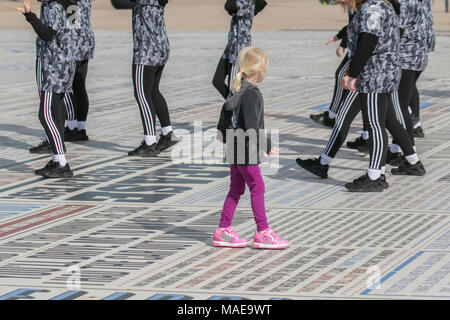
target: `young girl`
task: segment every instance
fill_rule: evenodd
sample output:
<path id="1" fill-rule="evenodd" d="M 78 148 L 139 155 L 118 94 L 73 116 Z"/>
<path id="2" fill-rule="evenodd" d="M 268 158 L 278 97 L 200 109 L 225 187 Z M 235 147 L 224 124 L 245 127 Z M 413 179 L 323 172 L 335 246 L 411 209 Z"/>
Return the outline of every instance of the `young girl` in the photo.
<path id="1" fill-rule="evenodd" d="M 278 148 L 271 148 L 270 138 L 262 138 L 268 141 L 255 141 L 251 139 L 245 140 L 245 161 L 241 162 L 235 158 L 240 158 L 239 154 L 235 157 L 226 157 L 230 163 L 230 189 L 222 210 L 220 223 L 213 236 L 213 245 L 221 247 L 245 247 L 248 243 L 247 239 L 242 238 L 231 227 L 232 220 L 239 200 L 245 191 L 245 184 L 249 187 L 251 195 L 251 203 L 255 221 L 257 226 L 257 231 L 254 236 L 253 247 L 264 249 L 281 249 L 289 246 L 289 242 L 280 238 L 268 225 L 265 209 L 264 200 L 265 187 L 258 164 L 260 163 L 259 156 L 251 160 L 253 151 L 258 154 L 266 151 L 271 156 L 278 153 Z M 259 136 L 259 130 L 264 130 L 264 105 L 262 95 L 256 84 L 264 80 L 268 66 L 268 55 L 260 49 L 255 47 L 246 47 L 239 54 L 238 58 L 240 71 L 233 82 L 233 93 L 240 93 L 240 98 L 234 128 L 243 130 L 246 135 L 252 136 L 252 131 L 256 131 L 254 137 Z M 235 150 L 235 139 L 227 139 L 227 148 L 231 145 L 231 149 Z M 259 146 L 268 146 L 263 150 L 259 150 Z"/>
<path id="2" fill-rule="evenodd" d="M 76 62 L 76 67 L 72 89 L 72 93 L 65 94 L 65 101 L 67 113 L 67 126 L 65 132 L 65 141 L 88 141 L 85 127 L 89 108 L 89 100 L 86 88 L 86 81 L 89 59 L 93 59 L 95 44 L 94 34 L 90 23 L 91 5 L 91 0 L 78 0 L 77 5 L 79 9 L 79 27 L 74 29 L 74 55 Z"/>
<path id="3" fill-rule="evenodd" d="M 128 153 L 129 156 L 155 157 L 162 151 L 170 147 L 178 142 L 173 133 L 167 103 L 159 89 L 159 85 L 164 68 L 169 58 L 170 48 L 164 18 L 164 8 L 168 1 L 166 0 L 132 0 L 135 2 L 132 11 L 134 53 L 133 58 L 133 81 L 135 98 L 139 106 L 141 118 L 144 130 L 144 139 L 138 147 Z M 156 139 L 155 124 L 156 116 L 161 124 L 162 135 L 157 143 Z"/>
<path id="4" fill-rule="evenodd" d="M 52 150 L 52 159 L 44 168 L 36 170 L 36 174 L 48 178 L 71 177 L 73 173 L 68 164 L 64 152 L 64 129 L 65 111 L 63 100 L 65 93 L 71 90 L 75 67 L 75 61 L 73 55 L 73 41 L 72 36 L 73 28 L 69 21 L 67 10 L 69 6 L 76 3 L 72 0 L 64 0 L 50 1 L 42 8 L 40 20 L 31 10 L 31 0 L 24 0 L 23 7 L 15 10 L 22 12 L 41 40 L 38 47 L 39 51 L 37 55 L 41 71 L 41 85 L 39 119 L 44 128 Z"/>
<path id="5" fill-rule="evenodd" d="M 226 11 L 232 16 L 228 38 L 228 42 L 223 54 L 219 62 L 212 82 L 214 86 L 225 99 L 229 96 L 230 92 L 231 84 L 236 73 L 234 66 L 239 52 L 245 47 L 251 45 L 251 32 L 250 34 L 254 16 L 264 9 L 267 3 L 263 0 L 227 0 L 225 6 Z M 227 84 L 224 81 L 228 78 Z"/>

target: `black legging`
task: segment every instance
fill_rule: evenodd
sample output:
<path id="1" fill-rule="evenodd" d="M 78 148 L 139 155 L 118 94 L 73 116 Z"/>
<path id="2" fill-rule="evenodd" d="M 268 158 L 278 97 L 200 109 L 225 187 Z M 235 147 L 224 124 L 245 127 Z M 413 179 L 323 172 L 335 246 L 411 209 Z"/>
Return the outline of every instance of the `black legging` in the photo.
<path id="1" fill-rule="evenodd" d="M 68 121 L 86 121 L 89 109 L 89 101 L 88 94 L 86 88 L 86 81 L 88 69 L 88 64 L 89 60 L 84 60 L 82 61 L 76 61 L 76 68 L 72 86 L 72 92 L 65 94 L 64 101 L 66 108 L 66 117 Z"/>
<path id="2" fill-rule="evenodd" d="M 40 96 L 40 106 L 38 115 L 41 123 L 46 133 L 47 137 L 52 149 L 54 155 L 64 154 L 64 132 L 65 110 L 63 102 L 64 93 L 54 93 L 45 91 L 41 91 Z"/>
<path id="3" fill-rule="evenodd" d="M 402 113 L 405 121 L 406 131 L 407 131 L 412 145 L 415 145 L 414 138 L 414 131 L 413 127 L 412 118 L 408 108 L 413 100 L 415 92 L 417 90 L 416 83 L 422 71 L 402 70 L 402 75 L 398 91 L 399 100 Z M 398 140 L 397 142 L 394 138 L 393 143 L 399 145 Z M 419 106 L 416 107 L 417 117 L 418 113 Z"/>
<path id="4" fill-rule="evenodd" d="M 333 159 L 345 141 L 349 131 L 351 124 L 357 115 L 361 110 L 361 103 L 358 91 L 350 92 L 342 103 L 337 114 L 336 121 L 327 145 L 323 153 Z M 395 100 L 397 95 L 393 92 L 387 102 L 385 125 L 386 128 L 399 142 L 406 155 L 411 155 L 415 153 L 413 147 L 410 143 L 409 137 L 402 124 L 403 120 L 398 104 Z M 365 127 L 370 127 L 365 122 Z"/>
<path id="5" fill-rule="evenodd" d="M 224 98 L 225 99 L 229 96 L 231 85 L 230 81 L 231 79 L 231 74 L 233 65 L 227 60 L 225 59 L 220 59 L 220 60 L 216 69 L 212 82 L 214 86 Z M 227 79 L 227 83 L 225 83 L 226 78 Z"/>
<path id="6" fill-rule="evenodd" d="M 345 100 L 347 93 L 348 95 L 348 90 L 345 90 L 341 88 L 340 83 L 341 79 L 346 75 L 346 72 L 350 63 L 350 62 L 348 58 L 348 53 L 344 58 L 339 66 L 336 71 L 335 76 L 335 85 L 334 89 L 333 96 L 329 109 L 331 111 L 337 114 L 342 101 Z"/>
<path id="7" fill-rule="evenodd" d="M 155 136 L 155 119 L 158 118 L 162 127 L 166 127 L 171 125 L 170 117 L 168 107 L 165 99 L 161 93 L 159 87 L 159 85 L 164 67 L 164 65 L 161 66 L 133 65 L 132 73 L 133 77 L 134 92 L 137 103 L 138 103 L 145 135 L 151 135 Z"/>

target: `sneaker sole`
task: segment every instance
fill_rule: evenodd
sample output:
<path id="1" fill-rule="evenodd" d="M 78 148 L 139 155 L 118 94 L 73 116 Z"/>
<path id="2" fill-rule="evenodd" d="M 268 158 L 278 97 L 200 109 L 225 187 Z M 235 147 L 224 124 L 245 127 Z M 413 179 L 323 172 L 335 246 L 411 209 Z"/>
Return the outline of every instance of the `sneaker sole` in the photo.
<path id="1" fill-rule="evenodd" d="M 425 172 L 419 172 L 415 173 L 411 172 L 398 172 L 392 171 L 390 172 L 394 175 L 400 175 L 417 176 L 423 176 L 427 173 Z"/>
<path id="2" fill-rule="evenodd" d="M 51 179 L 62 178 L 68 178 L 73 176 L 74 175 L 72 171 L 71 172 L 62 174 L 63 175 L 49 175 L 44 173 L 40 175 L 43 176 L 45 178 Z"/>
<path id="3" fill-rule="evenodd" d="M 219 247 L 227 247 L 236 248 L 240 248 L 248 246 L 248 242 L 244 243 L 236 243 L 238 244 L 229 243 L 225 242 L 213 241 L 213 245 Z"/>
<path id="4" fill-rule="evenodd" d="M 289 244 L 285 245 L 276 245 L 260 243 L 253 243 L 253 248 L 260 249 L 284 249 L 289 247 Z"/>
<path id="5" fill-rule="evenodd" d="M 382 187 L 382 189 L 369 189 L 371 190 L 365 189 L 364 190 L 358 189 L 349 189 L 347 186 L 346 189 L 350 192 L 364 193 L 369 192 L 383 192 L 384 189 L 387 189 L 387 187 Z"/>

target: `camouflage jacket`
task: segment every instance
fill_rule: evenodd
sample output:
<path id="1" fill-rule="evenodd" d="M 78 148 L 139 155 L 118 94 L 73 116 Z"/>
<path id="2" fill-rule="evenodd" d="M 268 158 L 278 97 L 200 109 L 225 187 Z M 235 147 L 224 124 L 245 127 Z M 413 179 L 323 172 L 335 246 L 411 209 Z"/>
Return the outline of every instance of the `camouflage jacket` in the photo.
<path id="1" fill-rule="evenodd" d="M 169 58 L 170 52 L 170 47 L 165 24 L 164 13 L 164 9 L 157 0 L 138 0 L 132 10 L 133 36 L 134 49 L 133 50 L 133 64 L 141 64 L 151 66 L 160 66 L 166 64 Z"/>
<path id="2" fill-rule="evenodd" d="M 433 27 L 433 19 L 431 9 L 431 5 L 429 0 L 400 0 L 401 7 L 400 24 L 404 31 L 400 45 L 400 58 L 401 68 L 407 70 L 422 71 L 425 69 L 428 62 L 428 53 L 434 49 L 435 37 Z"/>
<path id="3" fill-rule="evenodd" d="M 401 72 L 399 58 L 400 33 L 399 26 L 399 18 L 391 4 L 387 3 L 382 0 L 369 0 L 362 6 L 349 25 L 347 29 L 348 35 L 348 47 L 349 59 L 351 60 L 357 49 L 358 37 L 360 33 L 369 33 L 378 37 L 378 43 L 371 57 L 358 77 L 358 81 L 359 91 L 363 93 L 384 93 L 396 91 L 400 82 Z"/>
<path id="4" fill-rule="evenodd" d="M 38 56 L 41 62 L 42 84 L 42 90 L 50 92 L 59 93 L 68 92 L 72 90 L 72 85 L 75 69 L 75 62 L 73 52 L 73 27 L 68 20 L 67 13 L 63 6 L 55 1 L 46 3 L 43 8 L 40 19 L 44 25 L 54 30 L 55 34 L 50 41 L 40 41 Z"/>
<path id="5" fill-rule="evenodd" d="M 255 5 L 253 0 L 237 0 L 238 11 L 232 15 L 230 26 L 230 30 L 228 36 L 228 42 L 223 54 L 221 58 L 228 60 L 232 64 L 236 61 L 240 50 L 247 46 L 251 45 L 251 29 L 255 11 Z"/>
<path id="6" fill-rule="evenodd" d="M 92 59 L 94 54 L 95 42 L 93 30 L 90 23 L 91 7 L 91 0 L 78 0 L 77 3 L 79 16 L 78 17 L 79 24 L 75 20 L 74 31 L 74 56 L 76 61 L 81 61 L 85 60 Z"/>

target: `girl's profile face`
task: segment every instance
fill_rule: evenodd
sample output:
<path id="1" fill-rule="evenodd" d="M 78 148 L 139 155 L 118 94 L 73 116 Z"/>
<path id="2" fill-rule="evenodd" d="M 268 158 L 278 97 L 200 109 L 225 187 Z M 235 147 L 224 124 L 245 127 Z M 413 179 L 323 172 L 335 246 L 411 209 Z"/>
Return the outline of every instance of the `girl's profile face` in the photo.
<path id="1" fill-rule="evenodd" d="M 267 69 L 262 67 L 261 67 L 258 73 L 257 83 L 258 82 L 262 82 L 265 78 L 267 74 Z"/>

